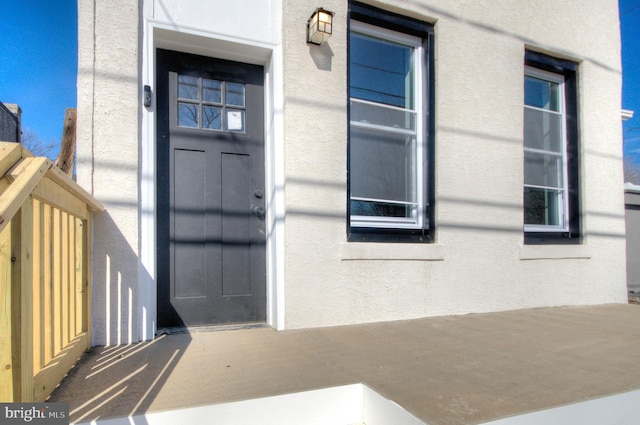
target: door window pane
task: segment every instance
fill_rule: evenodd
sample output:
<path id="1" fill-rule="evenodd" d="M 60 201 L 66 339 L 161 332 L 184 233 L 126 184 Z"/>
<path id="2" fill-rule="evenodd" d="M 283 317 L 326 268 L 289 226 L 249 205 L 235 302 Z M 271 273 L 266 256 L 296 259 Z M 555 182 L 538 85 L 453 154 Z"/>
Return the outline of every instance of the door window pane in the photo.
<path id="1" fill-rule="evenodd" d="M 218 107 L 207 106 L 203 106 L 203 128 L 217 130 L 222 130 L 222 108 Z"/>
<path id="2" fill-rule="evenodd" d="M 227 120 L 227 124 L 226 126 L 228 131 L 237 132 L 244 132 L 245 111 L 239 110 L 233 110 L 229 109 L 226 114 Z"/>
<path id="3" fill-rule="evenodd" d="M 203 101 L 208 102 L 222 104 L 222 90 L 221 92 L 222 83 L 221 81 L 215 80 L 203 79 Z"/>
<path id="4" fill-rule="evenodd" d="M 245 103 L 245 88 L 243 84 L 233 83 L 226 83 L 225 102 L 228 105 L 244 107 Z"/>
<path id="5" fill-rule="evenodd" d="M 178 104 L 178 125 L 185 127 L 198 127 L 199 120 L 198 105 L 180 102 Z"/>
<path id="6" fill-rule="evenodd" d="M 181 99 L 198 100 L 198 78 L 184 75 L 178 75 L 178 97 Z"/>

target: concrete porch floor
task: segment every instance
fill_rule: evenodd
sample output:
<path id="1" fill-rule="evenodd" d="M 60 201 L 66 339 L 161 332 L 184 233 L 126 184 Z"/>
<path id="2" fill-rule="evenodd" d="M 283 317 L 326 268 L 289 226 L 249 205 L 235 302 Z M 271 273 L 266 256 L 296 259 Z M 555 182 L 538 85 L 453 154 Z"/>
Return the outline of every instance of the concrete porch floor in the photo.
<path id="1" fill-rule="evenodd" d="M 75 422 L 201 405 L 215 404 L 363 382 L 385 397 L 394 401 L 428 424 L 475 424 L 494 419 L 615 394 L 640 388 L 640 305 L 605 305 L 584 307 L 549 308 L 315 329 L 281 331 L 265 328 L 167 335 L 153 341 L 126 346 L 100 347 L 85 355 L 48 400 L 70 402 L 71 421 Z"/>

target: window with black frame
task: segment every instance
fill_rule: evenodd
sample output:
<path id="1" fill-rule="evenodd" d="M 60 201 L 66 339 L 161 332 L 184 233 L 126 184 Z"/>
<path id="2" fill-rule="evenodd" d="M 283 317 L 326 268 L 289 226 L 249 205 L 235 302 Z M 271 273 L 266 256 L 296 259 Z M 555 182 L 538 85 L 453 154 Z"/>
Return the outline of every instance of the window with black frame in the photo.
<path id="1" fill-rule="evenodd" d="M 429 242 L 433 240 L 433 171 L 432 116 L 429 112 L 433 104 L 432 89 L 433 82 L 432 63 L 432 27 L 428 24 L 354 2 L 350 6 L 349 63 L 349 241 L 390 241 Z"/>
<path id="2" fill-rule="evenodd" d="M 580 243 L 578 142 L 576 77 L 577 67 L 573 62 L 557 59 L 540 53 L 527 51 L 525 58 L 524 91 L 524 221 L 525 243 L 531 244 Z"/>

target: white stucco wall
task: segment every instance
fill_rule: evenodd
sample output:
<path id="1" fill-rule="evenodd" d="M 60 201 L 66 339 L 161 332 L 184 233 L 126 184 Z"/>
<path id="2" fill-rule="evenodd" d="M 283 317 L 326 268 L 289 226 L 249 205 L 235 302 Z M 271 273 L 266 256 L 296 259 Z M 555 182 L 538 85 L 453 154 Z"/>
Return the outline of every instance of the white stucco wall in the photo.
<path id="1" fill-rule="evenodd" d="M 346 137 L 346 1 L 330 1 L 322 6 L 336 12 L 334 34 L 326 46 L 311 47 L 301 42 L 302 26 L 312 7 L 301 2 L 286 2 L 283 12 L 285 64 L 286 235 L 285 269 L 286 326 L 290 328 L 413 318 L 432 315 L 459 314 L 545 306 L 625 302 L 624 275 L 624 222 L 621 183 L 620 66 L 616 2 L 463 2 L 377 1 L 372 4 L 435 24 L 436 156 L 436 245 L 345 243 Z M 581 201 L 584 244 L 577 246 L 523 246 L 522 220 L 523 166 L 523 67 L 525 47 L 579 62 L 579 104 L 581 143 Z"/>
<path id="2" fill-rule="evenodd" d="M 621 70 L 616 1 L 557 1 L 437 2 L 402 0 L 371 1 L 373 5 L 435 24 L 435 88 L 436 244 L 346 243 L 347 91 L 346 80 L 347 0 L 331 0 L 316 5 L 305 1 L 251 0 L 220 2 L 161 0 L 139 2 L 119 0 L 103 4 L 80 0 L 78 108 L 78 174 L 80 183 L 107 206 L 106 214 L 96 217 L 94 245 L 94 341 L 99 344 L 151 338 L 155 329 L 155 109 L 141 106 L 140 87 L 154 84 L 155 48 L 160 47 L 265 65 L 266 75 L 266 140 L 268 211 L 268 322 L 279 329 L 334 325 L 547 306 L 625 302 L 624 205 L 622 189 L 620 102 Z M 580 178 L 583 244 L 568 246 L 523 246 L 522 220 L 523 164 L 522 137 L 523 72 L 525 47 L 579 63 Z M 326 45 L 312 46 L 305 43 L 305 24 L 317 5 L 335 12 L 334 34 Z"/>
<path id="3" fill-rule="evenodd" d="M 92 251 L 93 273 L 93 342 L 100 344 L 128 343 L 138 340 L 138 316 L 137 311 L 139 234 L 138 230 L 139 144 L 139 66 L 138 1 L 124 0 L 116 2 L 78 1 L 79 29 L 77 169 L 78 182 L 104 204 L 106 211 L 95 215 L 93 223 L 94 235 Z"/>

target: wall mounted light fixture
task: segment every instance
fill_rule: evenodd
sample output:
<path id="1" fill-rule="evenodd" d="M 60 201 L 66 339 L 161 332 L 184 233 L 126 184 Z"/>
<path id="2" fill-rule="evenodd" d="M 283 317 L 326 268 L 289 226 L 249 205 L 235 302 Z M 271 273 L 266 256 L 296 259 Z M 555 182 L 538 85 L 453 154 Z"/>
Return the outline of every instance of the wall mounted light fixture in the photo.
<path id="1" fill-rule="evenodd" d="M 316 9 L 307 22 L 307 43 L 319 45 L 327 41 L 332 33 L 332 23 L 334 12 L 327 11 L 320 7 Z"/>

